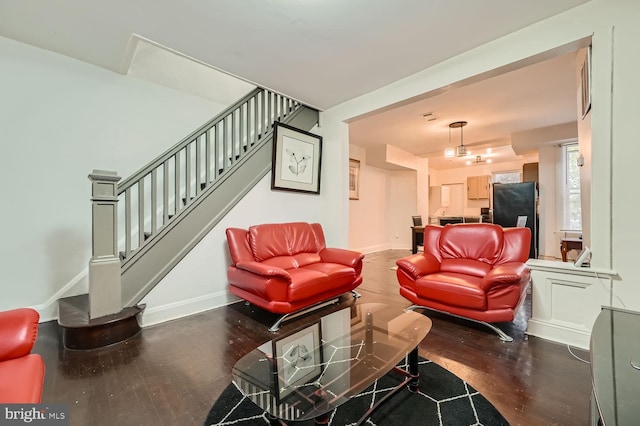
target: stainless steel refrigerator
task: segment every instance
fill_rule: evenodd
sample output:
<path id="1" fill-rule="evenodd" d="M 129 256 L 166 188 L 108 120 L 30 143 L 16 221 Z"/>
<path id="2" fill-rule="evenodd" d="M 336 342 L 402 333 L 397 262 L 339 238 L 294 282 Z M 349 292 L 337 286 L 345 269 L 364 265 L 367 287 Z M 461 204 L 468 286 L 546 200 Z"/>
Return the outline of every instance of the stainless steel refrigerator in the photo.
<path id="1" fill-rule="evenodd" d="M 525 182 L 523 183 L 517 183 L 503 184 L 497 183 L 493 185 L 493 223 L 506 227 L 514 227 L 518 226 L 518 219 L 524 222 L 526 216 L 526 222 L 524 226 L 530 228 L 532 234 L 529 258 L 537 258 L 538 250 L 538 230 L 539 220 L 537 210 L 537 190 L 535 182 Z"/>

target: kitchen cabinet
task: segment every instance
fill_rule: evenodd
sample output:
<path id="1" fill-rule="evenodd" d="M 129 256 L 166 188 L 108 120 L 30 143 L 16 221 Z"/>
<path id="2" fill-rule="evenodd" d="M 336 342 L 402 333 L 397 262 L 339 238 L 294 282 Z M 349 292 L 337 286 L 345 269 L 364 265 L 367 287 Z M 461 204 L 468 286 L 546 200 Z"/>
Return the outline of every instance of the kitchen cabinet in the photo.
<path id="1" fill-rule="evenodd" d="M 441 186 L 441 198 L 440 203 L 441 207 L 449 207 L 450 203 L 450 190 L 449 186 L 445 185 Z"/>
<path id="2" fill-rule="evenodd" d="M 467 179 L 467 199 L 489 199 L 489 183 L 490 177 L 487 175 L 483 175 L 481 176 L 469 176 Z"/>

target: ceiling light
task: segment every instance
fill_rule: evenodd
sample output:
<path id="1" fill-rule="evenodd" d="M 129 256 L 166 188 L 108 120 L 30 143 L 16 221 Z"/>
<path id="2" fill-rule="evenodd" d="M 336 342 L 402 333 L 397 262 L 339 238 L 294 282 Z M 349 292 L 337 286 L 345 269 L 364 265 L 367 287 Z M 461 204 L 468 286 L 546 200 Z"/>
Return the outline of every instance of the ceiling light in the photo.
<path id="1" fill-rule="evenodd" d="M 456 121 L 458 122 L 453 122 L 449 124 L 449 148 L 444 152 L 446 157 L 448 152 L 451 147 L 451 128 L 460 128 L 460 145 L 456 148 L 455 155 L 458 157 L 465 157 L 468 153 L 467 149 L 464 145 L 463 140 L 463 127 L 467 125 L 467 121 Z"/>
<path id="2" fill-rule="evenodd" d="M 479 155 L 477 155 L 473 161 L 471 160 L 467 160 L 466 164 L 469 165 L 473 163 L 477 164 L 485 162 L 487 163 L 491 163 L 493 161 L 490 159 L 483 160 L 481 156 Z"/>
<path id="3" fill-rule="evenodd" d="M 445 149 L 445 157 L 447 158 L 451 158 L 455 157 L 455 150 L 453 147 L 449 146 Z"/>

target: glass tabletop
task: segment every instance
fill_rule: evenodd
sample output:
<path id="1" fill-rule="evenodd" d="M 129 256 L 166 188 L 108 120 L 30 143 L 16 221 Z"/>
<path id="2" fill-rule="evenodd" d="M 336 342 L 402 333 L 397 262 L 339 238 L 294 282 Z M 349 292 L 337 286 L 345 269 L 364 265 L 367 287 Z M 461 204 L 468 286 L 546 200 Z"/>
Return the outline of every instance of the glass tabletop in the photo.
<path id="1" fill-rule="evenodd" d="M 640 404 L 638 404 L 638 392 L 640 388 L 640 341 L 637 337 L 640 326 L 640 313 L 617 308 L 604 307 L 595 321 L 591 337 L 591 365 L 593 385 L 596 400 L 601 417 L 602 425 L 636 425 L 640 416 Z"/>
<path id="2" fill-rule="evenodd" d="M 369 386 L 376 380 L 389 372 L 419 344 L 431 329 L 431 320 L 421 314 L 378 303 L 366 303 L 355 305 L 327 315 L 311 325 L 293 333 L 267 342 L 246 355 L 236 363 L 232 371 L 233 381 L 243 394 L 264 410 L 277 418 L 290 421 L 311 419 L 329 412 Z"/>

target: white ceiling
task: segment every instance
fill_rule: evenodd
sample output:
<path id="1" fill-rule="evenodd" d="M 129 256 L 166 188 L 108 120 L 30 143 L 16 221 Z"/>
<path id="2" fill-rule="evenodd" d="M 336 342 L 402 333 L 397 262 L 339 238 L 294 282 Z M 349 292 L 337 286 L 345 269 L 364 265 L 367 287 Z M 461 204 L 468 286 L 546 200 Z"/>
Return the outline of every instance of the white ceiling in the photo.
<path id="1" fill-rule="evenodd" d="M 310 105 L 325 109 L 417 72 L 451 57 L 588 1 L 584 0 L 541 0 L 529 1 L 495 0 L 196 0 L 185 1 L 165 0 L 1 0 L 0 5 L 0 35 L 119 72 L 126 73 L 132 55 L 131 38 L 135 34 L 261 86 L 278 91 Z"/>
<path id="2" fill-rule="evenodd" d="M 463 167 L 468 159 L 474 163 L 477 155 L 481 155 L 483 160 L 490 159 L 494 162 L 508 162 L 520 158 L 512 148 L 512 134 L 520 135 L 555 126 L 564 131 L 563 124 L 575 122 L 577 115 L 577 91 L 576 52 L 574 51 L 467 85 L 462 85 L 431 96 L 429 94 L 411 103 L 407 103 L 352 121 L 349 129 L 350 143 L 366 147 L 389 144 L 416 155 L 429 158 L 429 166 L 438 169 Z M 444 159 L 444 149 L 449 145 L 449 124 L 456 121 L 468 121 L 463 130 L 463 140 L 469 151 L 468 158 Z M 455 127 L 451 132 L 451 146 L 455 147 L 461 144 L 461 130 Z M 428 122 L 423 116 L 431 112 L 437 119 Z M 563 136 L 567 132 L 555 132 Z M 541 144 L 550 141 L 540 139 Z"/>
<path id="3" fill-rule="evenodd" d="M 164 53 L 141 50 L 139 40 L 144 40 L 254 84 L 280 92 L 320 109 L 326 109 L 424 69 L 456 55 L 588 1 L 584 0 L 538 0 L 534 1 L 482 0 L 192 0 L 185 2 L 170 0 L 0 0 L 0 35 L 116 71 L 153 79 L 148 60 L 153 56 L 167 65 L 171 59 Z M 464 145 L 494 146 L 495 152 L 509 151 L 510 134 L 576 120 L 575 66 L 571 54 L 549 62 L 450 90 L 380 114 L 354 121 L 350 129 L 351 142 L 360 145 L 388 143 L 417 155 L 432 156 L 431 166 L 438 168 L 452 167 L 454 163 L 441 161 L 441 152 L 447 144 L 449 121 L 466 120 Z M 177 64 L 168 84 L 191 92 L 184 82 L 206 79 L 198 70 L 191 74 Z M 420 115 L 432 111 L 440 118 L 428 124 Z"/>

